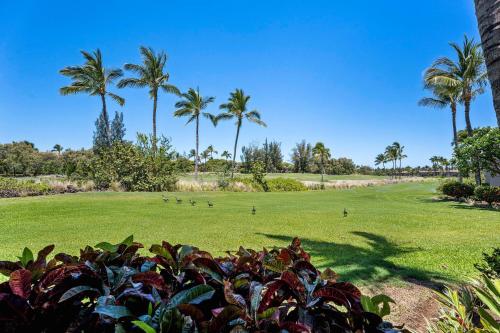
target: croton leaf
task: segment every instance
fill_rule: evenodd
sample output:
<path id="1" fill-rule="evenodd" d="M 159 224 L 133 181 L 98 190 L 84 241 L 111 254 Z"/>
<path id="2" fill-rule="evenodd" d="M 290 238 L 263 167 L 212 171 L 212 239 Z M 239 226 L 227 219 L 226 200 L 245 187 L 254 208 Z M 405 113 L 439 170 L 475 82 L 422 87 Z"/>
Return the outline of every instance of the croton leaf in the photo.
<path id="1" fill-rule="evenodd" d="M 239 317 L 243 314 L 242 309 L 234 305 L 228 305 L 216 316 L 211 320 L 209 328 L 209 332 L 213 333 L 217 333 L 221 332 L 226 325 L 231 321 Z"/>
<path id="2" fill-rule="evenodd" d="M 0 293 L 0 323 L 3 321 L 7 321 L 18 320 L 27 321 L 30 315 L 31 309 L 26 299 L 17 295 L 9 293 Z"/>
<path id="3" fill-rule="evenodd" d="M 324 280 L 335 283 L 337 280 L 339 276 L 338 274 L 331 269 L 330 268 L 326 268 L 322 273 L 321 271 L 320 277 Z"/>
<path id="4" fill-rule="evenodd" d="M 300 323 L 290 322 L 284 322 L 280 324 L 280 328 L 285 331 L 291 333 L 309 333 L 313 330 L 309 327 Z"/>
<path id="5" fill-rule="evenodd" d="M 235 293 L 232 289 L 232 285 L 229 281 L 225 280 L 224 281 L 224 294 L 226 302 L 230 304 L 236 305 L 242 308 L 246 308 L 246 303 L 244 298 L 240 295 Z"/>
<path id="6" fill-rule="evenodd" d="M 142 321 L 138 320 L 133 321 L 131 322 L 143 331 L 143 332 L 148 333 L 156 333 L 156 330 L 152 327 L 146 323 Z"/>
<path id="7" fill-rule="evenodd" d="M 73 297 L 82 293 L 86 293 L 90 292 L 97 293 L 101 293 L 97 289 L 92 287 L 83 285 L 84 286 L 77 286 L 70 289 L 63 294 L 59 300 L 59 302 L 63 302 Z"/>
<path id="8" fill-rule="evenodd" d="M 14 271 L 22 268 L 22 266 L 15 262 L 7 261 L 0 261 L 0 273 L 6 276 L 8 276 Z"/>
<path id="9" fill-rule="evenodd" d="M 98 314 L 110 317 L 114 319 L 119 319 L 125 317 L 131 317 L 132 313 L 125 306 L 109 305 L 97 305 L 95 308 L 94 313 L 98 313 Z"/>
<path id="10" fill-rule="evenodd" d="M 35 259 L 34 258 L 32 251 L 29 248 L 25 247 L 22 253 L 21 257 L 18 257 L 23 267 L 25 267 L 31 262 Z"/>
<path id="11" fill-rule="evenodd" d="M 286 271 L 281 274 L 281 275 L 280 279 L 288 285 L 291 290 L 295 293 L 299 295 L 301 295 L 305 292 L 305 288 L 304 286 L 295 273 L 291 271 Z"/>
<path id="12" fill-rule="evenodd" d="M 153 287 L 159 290 L 164 290 L 166 286 L 165 283 L 164 279 L 159 273 L 151 271 L 146 271 L 148 272 L 143 272 L 135 274 L 131 279 L 135 282 L 140 282 L 144 284 L 145 285 Z"/>
<path id="13" fill-rule="evenodd" d="M 223 283 L 222 278 L 222 271 L 217 262 L 214 260 L 207 258 L 198 258 L 193 261 L 194 266 L 195 265 L 201 271 L 209 275 L 213 279 L 222 284 Z"/>
<path id="14" fill-rule="evenodd" d="M 169 306 L 174 307 L 180 304 L 198 304 L 204 301 L 209 299 L 213 296 L 215 292 L 214 288 L 208 285 L 198 285 L 191 288 L 180 292 L 176 294 L 171 298 L 169 302 Z"/>
<path id="15" fill-rule="evenodd" d="M 23 298 L 28 298 L 31 293 L 31 281 L 32 275 L 30 271 L 25 269 L 18 269 L 20 270 L 13 271 L 10 275 L 9 285 L 11 289 L 13 294 L 17 295 Z"/>
<path id="16" fill-rule="evenodd" d="M 279 305 L 284 298 L 284 296 L 279 293 L 280 289 L 286 284 L 281 280 L 277 280 L 268 283 L 263 287 L 265 287 L 259 307 L 257 313 L 261 313 L 270 307 L 274 306 Z"/>

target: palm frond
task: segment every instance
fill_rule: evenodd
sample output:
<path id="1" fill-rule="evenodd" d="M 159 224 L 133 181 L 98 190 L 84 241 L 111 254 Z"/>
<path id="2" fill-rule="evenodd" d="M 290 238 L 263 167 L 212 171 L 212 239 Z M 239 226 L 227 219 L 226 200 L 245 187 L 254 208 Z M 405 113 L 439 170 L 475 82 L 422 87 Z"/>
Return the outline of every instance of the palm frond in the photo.
<path id="1" fill-rule="evenodd" d="M 125 103 L 125 99 L 120 96 L 117 95 L 113 93 L 108 92 L 107 95 L 109 96 L 121 106 L 123 106 Z"/>

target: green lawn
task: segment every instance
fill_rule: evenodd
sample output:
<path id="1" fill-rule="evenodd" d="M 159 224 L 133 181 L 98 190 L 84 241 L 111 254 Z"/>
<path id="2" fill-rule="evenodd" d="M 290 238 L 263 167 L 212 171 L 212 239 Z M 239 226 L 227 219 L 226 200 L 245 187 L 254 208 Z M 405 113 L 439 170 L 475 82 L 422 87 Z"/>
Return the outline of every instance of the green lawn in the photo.
<path id="1" fill-rule="evenodd" d="M 253 248 L 270 247 L 274 245 L 285 245 L 295 236 L 301 237 L 305 248 L 312 253 L 314 262 L 322 268 L 331 267 L 347 279 L 360 283 L 388 280 L 394 282 L 409 278 L 429 280 L 440 279 L 451 281 L 463 280 L 476 273 L 472 264 L 480 260 L 482 251 L 500 245 L 500 212 L 474 208 L 451 202 L 433 202 L 435 183 L 412 183 L 333 191 L 313 191 L 297 193 L 235 193 L 221 192 L 176 194 L 185 201 L 179 205 L 172 202 L 165 204 L 159 193 L 86 193 L 0 200 L 0 259 L 14 259 L 26 245 L 36 251 L 50 242 L 56 244 L 56 250 L 74 253 L 86 244 L 95 245 L 99 240 L 117 242 L 131 234 L 147 245 L 165 240 L 175 243 L 188 243 L 219 254 L 226 250 L 236 250 L 240 244 Z M 207 207 L 206 200 L 212 200 L 216 206 L 211 209 Z M 187 201 L 192 198 L 199 202 L 194 208 Z M 342 212 L 345 206 L 350 213 L 345 219 Z M 257 215 L 251 215 L 251 209 L 255 204 Z"/>
<path id="2" fill-rule="evenodd" d="M 300 181 L 321 181 L 321 174 L 303 173 L 270 173 L 266 175 L 266 178 L 275 178 L 279 177 L 290 178 L 296 179 Z M 381 179 L 388 178 L 384 176 L 368 175 L 353 174 L 355 175 L 325 175 L 324 178 L 325 181 L 344 180 L 364 180 Z M 218 179 L 217 173 L 210 173 L 199 173 L 199 179 L 206 181 L 213 181 Z M 187 174 L 179 178 L 182 180 L 194 180 L 194 174 Z M 251 177 L 251 174 L 237 174 L 238 177 Z"/>

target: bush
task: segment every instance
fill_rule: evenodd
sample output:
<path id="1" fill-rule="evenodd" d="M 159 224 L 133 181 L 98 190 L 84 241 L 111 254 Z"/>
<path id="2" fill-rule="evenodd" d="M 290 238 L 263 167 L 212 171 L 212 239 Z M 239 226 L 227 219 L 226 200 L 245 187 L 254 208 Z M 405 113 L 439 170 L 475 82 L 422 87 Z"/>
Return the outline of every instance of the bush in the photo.
<path id="1" fill-rule="evenodd" d="M 20 180 L 12 178 L 8 178 L 0 177 L 0 197 L 10 197 L 31 196 L 47 194 L 51 191 L 51 187 L 44 183 L 39 183 L 32 180 Z"/>
<path id="2" fill-rule="evenodd" d="M 474 186 L 470 184 L 462 183 L 461 183 L 457 181 L 451 181 L 443 183 L 440 187 L 440 191 L 441 190 L 443 194 L 453 197 L 457 199 L 463 198 L 467 198 L 473 195 L 474 193 Z"/>
<path id="3" fill-rule="evenodd" d="M 483 252 L 483 263 L 475 264 L 475 268 L 488 277 L 493 278 L 500 279 L 500 248 L 494 248 L 491 255 Z"/>
<path id="4" fill-rule="evenodd" d="M 267 180 L 267 182 L 268 188 L 270 192 L 277 192 L 298 191 L 306 191 L 307 187 L 301 182 L 297 180 L 291 178 L 287 178 L 280 177 Z"/>
<path id="5" fill-rule="evenodd" d="M 492 205 L 492 203 L 500 202 L 500 187 L 496 186 L 482 185 L 481 186 L 477 186 L 474 191 L 474 195 L 477 200 L 486 202 L 490 205 Z"/>
<path id="6" fill-rule="evenodd" d="M 330 268 L 321 272 L 311 264 L 309 254 L 302 249 L 300 240 L 294 239 L 289 247 L 258 251 L 242 248 L 226 257 L 214 258 L 209 253 L 187 245 L 172 245 L 166 241 L 150 246 L 150 256 L 142 256 L 138 250 L 144 247 L 131 236 L 118 244 L 100 243 L 93 247 L 88 246 L 81 250 L 79 256 L 60 253 L 47 263 L 47 258 L 54 248 L 52 244 L 39 251 L 37 257 L 26 247 L 16 262 L 0 261 L 0 272 L 8 276 L 10 281 L 0 284 L 0 332 L 161 332 L 165 333 L 184 332 L 291 332 L 377 332 L 392 328 L 390 324 L 382 321 L 381 316 L 388 313 L 385 308 L 390 299 L 380 297 L 362 300 L 361 291 L 349 282 L 337 282 L 337 276 Z"/>

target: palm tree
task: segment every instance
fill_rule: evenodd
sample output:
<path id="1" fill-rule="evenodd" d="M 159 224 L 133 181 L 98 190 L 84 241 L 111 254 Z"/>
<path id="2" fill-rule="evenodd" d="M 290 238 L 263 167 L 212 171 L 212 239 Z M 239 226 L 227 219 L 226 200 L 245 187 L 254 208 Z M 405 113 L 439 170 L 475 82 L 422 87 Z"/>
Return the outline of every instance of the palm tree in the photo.
<path id="1" fill-rule="evenodd" d="M 206 148 L 208 149 L 206 149 L 210 156 L 210 159 L 213 159 L 213 154 L 215 154 L 213 153 L 218 154 L 218 151 L 215 150 L 213 146 L 214 145 L 210 145 Z"/>
<path id="2" fill-rule="evenodd" d="M 324 182 L 325 166 L 324 168 L 325 163 L 330 157 L 330 149 L 325 147 L 325 145 L 321 142 L 317 142 L 312 151 L 315 158 L 319 161 L 321 169 L 321 182 Z"/>
<path id="3" fill-rule="evenodd" d="M 57 152 L 58 154 L 58 156 L 60 156 L 63 149 L 63 147 L 59 144 L 55 144 L 52 150 L 53 152 Z"/>
<path id="4" fill-rule="evenodd" d="M 484 69 L 484 59 L 479 45 L 465 35 L 462 47 L 454 42 L 449 44 L 455 51 L 457 55 L 457 60 L 456 62 L 446 57 L 439 58 L 426 71 L 424 77 L 424 81 L 428 86 L 441 85 L 460 88 L 461 94 L 461 100 L 464 105 L 465 118 L 468 135 L 472 136 L 472 127 L 470 119 L 470 105 L 472 100 L 478 95 L 484 92 L 484 87 L 486 83 L 486 72 Z"/>
<path id="5" fill-rule="evenodd" d="M 392 175 L 394 178 L 395 174 L 396 166 L 396 162 L 398 158 L 398 148 L 393 145 L 386 146 L 385 153 L 386 157 L 388 161 L 392 162 Z"/>
<path id="6" fill-rule="evenodd" d="M 140 51 L 142 58 L 142 64 L 125 64 L 123 68 L 137 75 L 137 77 L 126 78 L 121 80 L 118 84 L 119 88 L 129 87 L 140 88 L 149 88 L 149 95 L 153 102 L 153 114 L 152 118 L 153 128 L 152 144 L 153 148 L 153 152 L 156 152 L 157 135 L 156 120 L 158 97 L 158 92 L 160 88 L 165 92 L 180 95 L 180 92 L 177 87 L 168 83 L 169 78 L 169 74 L 165 71 L 165 67 L 167 59 L 166 53 L 162 51 L 156 54 L 153 49 L 141 46 Z"/>
<path id="7" fill-rule="evenodd" d="M 195 149 L 191 149 L 189 152 L 187 157 L 189 158 L 187 159 L 192 158 L 194 159 L 192 160 L 196 163 L 197 158 L 196 158 L 197 156 L 196 151 Z"/>
<path id="8" fill-rule="evenodd" d="M 418 104 L 421 106 L 425 106 L 437 108 L 441 109 L 449 106 L 452 114 L 452 118 L 453 140 L 454 147 L 457 147 L 458 143 L 458 138 L 456 122 L 456 118 L 457 104 L 460 100 L 461 93 L 461 89 L 457 86 L 449 86 L 441 84 L 428 84 L 424 87 L 432 91 L 433 97 L 426 97 L 421 99 Z"/>
<path id="9" fill-rule="evenodd" d="M 205 97 L 201 96 L 198 88 L 195 90 L 190 88 L 187 93 L 182 94 L 181 96 L 183 99 L 176 103 L 175 106 L 177 110 L 173 113 L 175 117 L 189 117 L 189 118 L 186 124 L 188 124 L 194 120 L 196 125 L 195 168 L 195 180 L 198 176 L 199 144 L 199 121 L 200 115 L 211 120 L 215 127 L 215 116 L 211 114 L 206 112 L 202 112 L 208 105 L 208 104 L 213 102 L 216 99 L 213 97 Z"/>
<path id="10" fill-rule="evenodd" d="M 201 158 L 203 158 L 204 159 L 205 171 L 207 170 L 207 160 L 209 157 L 209 153 L 207 149 L 205 149 L 201 154 Z"/>
<path id="11" fill-rule="evenodd" d="M 106 135 L 109 143 L 110 141 L 110 129 L 109 118 L 107 113 L 106 96 L 110 97 L 114 100 L 121 106 L 125 104 L 125 99 L 113 93 L 109 92 L 107 88 L 111 84 L 117 79 L 123 75 L 122 69 L 106 69 L 103 64 L 101 51 L 98 49 L 91 53 L 84 51 L 80 51 L 86 62 L 81 66 L 69 66 L 59 71 L 61 75 L 71 78 L 73 82 L 70 85 L 60 88 L 61 95 L 66 95 L 82 93 L 86 93 L 92 96 L 100 96 L 102 105 L 102 113 L 105 120 Z"/>
<path id="12" fill-rule="evenodd" d="M 500 26 L 499 3 L 497 0 L 475 0 L 476 13 L 480 35 L 481 35 L 482 45 L 483 50 L 490 83 L 492 88 L 493 100 L 497 121 L 497 126 L 500 127 L 500 51 L 500 35 L 498 32 L 498 27 Z"/>
<path id="13" fill-rule="evenodd" d="M 226 161 L 231 158 L 232 155 L 226 150 L 224 150 L 221 155 L 221 157 L 224 157 Z"/>
<path id="14" fill-rule="evenodd" d="M 246 119 L 261 126 L 268 127 L 261 119 L 260 113 L 256 110 L 248 111 L 248 103 L 251 97 L 246 95 L 242 89 L 237 89 L 233 92 L 231 92 L 227 103 L 221 104 L 219 108 L 226 111 L 218 115 L 216 119 L 216 123 L 220 120 L 227 120 L 236 118 L 236 124 L 237 128 L 235 141 L 234 145 L 232 165 L 231 178 L 233 178 L 236 165 L 235 160 L 240 130 L 243 120 Z"/>
<path id="15" fill-rule="evenodd" d="M 382 154 L 378 154 L 375 159 L 375 165 L 379 165 L 382 164 L 384 170 L 385 168 L 385 164 L 387 161 L 387 156 L 385 154 L 381 153 Z"/>

